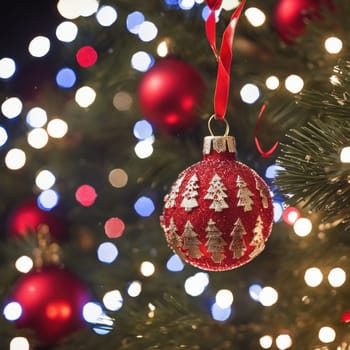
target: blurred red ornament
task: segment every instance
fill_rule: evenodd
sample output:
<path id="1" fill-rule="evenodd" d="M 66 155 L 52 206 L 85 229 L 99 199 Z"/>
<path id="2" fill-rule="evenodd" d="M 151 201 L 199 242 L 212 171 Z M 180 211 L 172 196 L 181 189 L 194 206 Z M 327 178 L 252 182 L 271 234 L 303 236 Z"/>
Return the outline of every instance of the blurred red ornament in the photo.
<path id="1" fill-rule="evenodd" d="M 350 322 L 350 310 L 348 310 L 344 312 L 341 317 L 342 322 L 346 323 Z"/>
<path id="2" fill-rule="evenodd" d="M 35 199 L 30 199 L 23 202 L 10 213 L 7 224 L 7 229 L 9 234 L 13 237 L 17 238 L 26 235 L 32 231 L 35 232 L 40 225 L 47 225 L 52 236 L 54 238 L 57 240 L 61 240 L 67 236 L 67 230 L 66 226 L 63 221 L 58 218 L 52 211 L 46 211 L 42 210 L 38 207 Z"/>
<path id="3" fill-rule="evenodd" d="M 219 271 L 232 269 L 247 263 L 261 253 L 271 232 L 273 217 L 273 206 L 268 187 L 261 177 L 251 168 L 235 160 L 235 148 L 233 136 L 212 136 L 204 138 L 204 159 L 183 171 L 173 185 L 171 191 L 165 198 L 165 202 L 161 224 L 164 230 L 168 244 L 174 251 L 187 262 L 205 270 Z"/>
<path id="4" fill-rule="evenodd" d="M 203 105 L 206 89 L 205 83 L 199 73 L 189 64 L 175 58 L 165 58 L 155 63 L 153 67 L 146 72 L 140 82 L 138 92 L 139 106 L 144 118 L 161 130 L 169 133 L 173 133 L 185 130 L 194 126 L 198 116 L 198 107 Z"/>
<path id="5" fill-rule="evenodd" d="M 316 19 L 321 19 L 321 14 L 320 14 L 322 6 L 325 5 L 330 9 L 335 9 L 332 0 L 279 0 L 274 8 L 273 17 L 273 24 L 279 36 L 285 43 L 290 44 L 297 38 L 301 36 L 304 32 L 306 24 L 305 20 Z"/>
<path id="6" fill-rule="evenodd" d="M 82 317 L 82 313 L 83 307 L 87 302 L 91 301 L 91 297 L 84 284 L 72 273 L 66 269 L 55 266 L 50 266 L 31 272 L 24 276 L 17 282 L 9 299 L 10 302 L 18 302 L 22 308 L 22 313 L 19 319 L 15 323 L 16 327 L 21 328 L 26 328 L 34 330 L 39 339 L 46 344 L 51 344 L 56 343 L 66 336 L 84 326 L 84 321 Z"/>
<path id="7" fill-rule="evenodd" d="M 206 2 L 209 8 L 212 10 L 214 9 L 215 10 L 219 9 L 222 3 L 222 0 L 206 0 Z"/>

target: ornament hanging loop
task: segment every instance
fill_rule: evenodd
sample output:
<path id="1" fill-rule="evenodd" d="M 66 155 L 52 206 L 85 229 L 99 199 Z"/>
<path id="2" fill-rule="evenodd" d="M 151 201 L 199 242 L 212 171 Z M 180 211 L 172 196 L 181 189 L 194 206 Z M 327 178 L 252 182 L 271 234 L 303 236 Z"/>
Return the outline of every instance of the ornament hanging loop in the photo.
<path id="1" fill-rule="evenodd" d="M 208 128 L 211 136 L 215 136 L 212 129 L 211 124 L 214 119 L 220 122 L 224 122 L 225 124 L 225 131 L 223 136 L 228 136 L 229 132 L 229 125 L 226 119 L 225 118 L 221 119 L 217 118 L 218 117 L 214 114 L 209 118 L 208 123 Z"/>

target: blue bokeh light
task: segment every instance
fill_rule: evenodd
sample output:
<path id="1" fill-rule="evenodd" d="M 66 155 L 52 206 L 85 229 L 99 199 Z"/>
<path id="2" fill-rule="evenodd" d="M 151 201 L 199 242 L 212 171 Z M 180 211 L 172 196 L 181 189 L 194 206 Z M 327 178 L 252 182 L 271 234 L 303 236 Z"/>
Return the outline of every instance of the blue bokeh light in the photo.
<path id="1" fill-rule="evenodd" d="M 214 303 L 211 308 L 211 312 L 213 319 L 219 321 L 223 321 L 221 322 L 228 320 L 230 317 L 232 312 L 232 308 L 231 306 L 226 308 L 221 308 L 216 304 L 218 303 Z"/>
<path id="2" fill-rule="evenodd" d="M 257 301 L 259 301 L 259 296 L 262 289 L 262 287 L 258 284 L 252 284 L 249 288 L 249 294 L 252 300 Z"/>
<path id="3" fill-rule="evenodd" d="M 169 271 L 174 272 L 179 272 L 183 270 L 184 268 L 184 264 L 180 258 L 177 254 L 173 254 L 168 260 L 166 266 Z"/>
<path id="4" fill-rule="evenodd" d="M 277 171 L 282 170 L 284 170 L 284 168 L 275 164 L 271 165 L 267 168 L 265 173 L 265 177 L 269 179 L 273 179 L 276 178 L 277 174 Z"/>
<path id="5" fill-rule="evenodd" d="M 110 242 L 105 242 L 101 244 L 100 244 L 97 250 L 97 256 L 99 261 L 103 263 L 109 264 L 113 263 L 118 256 L 119 252 L 117 246 L 114 244 Z"/>
<path id="6" fill-rule="evenodd" d="M 141 121 L 136 122 L 134 126 L 133 132 L 135 137 L 140 140 L 144 140 L 153 135 L 153 130 L 152 126 L 148 121 L 144 120 L 139 120 Z"/>
<path id="7" fill-rule="evenodd" d="M 284 209 L 282 203 L 275 201 L 273 202 L 274 214 L 274 222 L 276 223 L 280 221 L 282 217 Z"/>
<path id="8" fill-rule="evenodd" d="M 129 32 L 133 34 L 138 34 L 140 25 L 145 21 L 145 17 L 144 17 L 143 13 L 142 13 L 138 11 L 134 11 L 127 16 L 126 25 Z"/>
<path id="9" fill-rule="evenodd" d="M 56 82 L 59 87 L 64 88 L 69 88 L 73 87 L 76 82 L 76 75 L 74 71 L 70 68 L 69 68 L 66 67 L 59 70 L 56 76 Z"/>
<path id="10" fill-rule="evenodd" d="M 147 217 L 151 215 L 154 212 L 155 208 L 153 201 L 149 197 L 143 196 L 139 198 L 138 198 L 134 205 L 134 208 L 138 215 L 139 215 L 143 217 Z"/>
<path id="11" fill-rule="evenodd" d="M 57 206 L 59 199 L 59 195 L 56 191 L 52 189 L 48 189 L 40 193 L 40 194 L 37 198 L 37 204 L 39 208 L 43 210 L 48 211 L 52 210 L 55 206 Z"/>
<path id="12" fill-rule="evenodd" d="M 8 139 L 8 135 L 6 129 L 1 126 L 0 127 L 0 147 L 1 147 L 6 143 Z"/>

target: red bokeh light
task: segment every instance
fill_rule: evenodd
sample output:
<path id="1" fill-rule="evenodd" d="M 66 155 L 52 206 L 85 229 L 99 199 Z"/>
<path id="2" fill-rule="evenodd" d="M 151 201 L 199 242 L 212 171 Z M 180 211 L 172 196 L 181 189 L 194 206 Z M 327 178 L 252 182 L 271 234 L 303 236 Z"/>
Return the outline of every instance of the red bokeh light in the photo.
<path id="1" fill-rule="evenodd" d="M 82 205 L 86 207 L 93 205 L 96 199 L 97 195 L 95 189 L 91 186 L 86 184 L 81 186 L 76 190 L 75 196 L 76 200 Z"/>
<path id="2" fill-rule="evenodd" d="M 96 63 L 98 56 L 97 52 L 96 51 L 93 47 L 89 46 L 84 46 L 77 51 L 76 56 L 77 61 L 80 66 L 86 68 L 92 66 Z"/>
<path id="3" fill-rule="evenodd" d="M 112 238 L 117 238 L 121 236 L 122 236 L 123 233 L 125 228 L 125 224 L 124 223 L 121 219 L 117 218 L 109 218 L 105 223 L 104 229 L 107 236 L 107 237 Z"/>
<path id="4" fill-rule="evenodd" d="M 282 217 L 285 222 L 290 225 L 294 225 L 294 224 L 298 218 L 299 219 L 301 215 L 298 209 L 294 207 L 289 207 L 284 210 L 283 215 Z"/>

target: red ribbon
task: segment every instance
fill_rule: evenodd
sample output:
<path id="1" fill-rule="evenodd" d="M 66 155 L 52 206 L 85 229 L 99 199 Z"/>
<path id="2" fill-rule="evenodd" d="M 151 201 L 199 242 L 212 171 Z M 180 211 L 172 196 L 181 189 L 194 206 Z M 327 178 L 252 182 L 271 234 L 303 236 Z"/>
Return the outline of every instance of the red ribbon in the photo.
<path id="1" fill-rule="evenodd" d="M 232 15 L 229 23 L 224 32 L 220 50 L 219 53 L 216 46 L 216 32 L 215 5 L 217 2 L 211 5 L 211 11 L 206 21 L 206 34 L 210 45 L 218 61 L 218 67 L 216 84 L 214 98 L 214 111 L 216 118 L 222 120 L 225 118 L 228 102 L 230 82 L 230 73 L 232 58 L 233 44 L 233 40 L 238 20 L 245 4 L 246 0 L 242 0 L 240 4 L 236 9 Z"/>
<path id="2" fill-rule="evenodd" d="M 262 148 L 257 136 L 258 129 L 264 112 L 266 108 L 266 104 L 263 104 L 260 110 L 256 123 L 254 131 L 254 140 L 257 148 L 259 152 L 262 157 L 267 158 L 271 156 L 275 151 L 279 145 L 279 143 L 277 140 L 275 143 L 269 150 L 265 152 Z"/>

